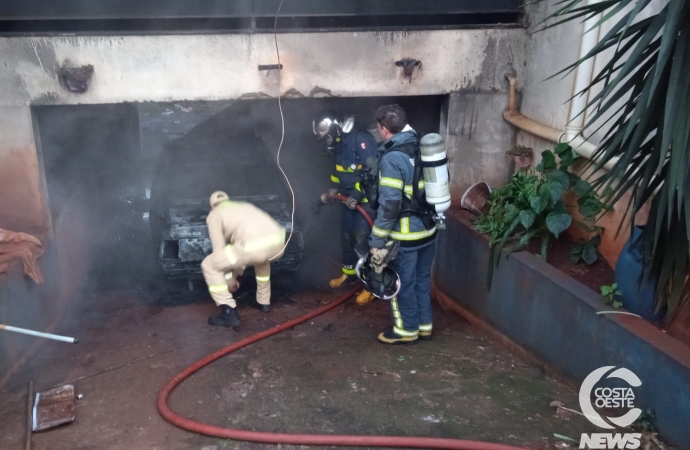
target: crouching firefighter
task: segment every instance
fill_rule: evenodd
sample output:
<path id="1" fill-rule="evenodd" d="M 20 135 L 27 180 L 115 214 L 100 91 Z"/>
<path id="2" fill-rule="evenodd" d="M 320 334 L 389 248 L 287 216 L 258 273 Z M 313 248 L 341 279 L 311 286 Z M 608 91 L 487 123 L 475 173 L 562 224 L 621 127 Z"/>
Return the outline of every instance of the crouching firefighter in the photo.
<path id="1" fill-rule="evenodd" d="M 209 325 L 217 326 L 236 327 L 240 325 L 240 320 L 232 294 L 239 286 L 237 279 L 249 265 L 254 267 L 257 286 L 256 299 L 263 312 L 269 312 L 271 291 L 270 280 L 270 262 L 279 258 L 283 255 L 285 240 L 285 229 L 264 211 L 249 203 L 230 200 L 225 192 L 217 191 L 210 198 L 211 211 L 207 218 L 209 236 L 212 244 L 212 253 L 202 261 L 201 266 L 210 294 L 217 306 L 221 308 L 220 314 L 210 317 L 208 321 Z"/>
<path id="2" fill-rule="evenodd" d="M 355 249 L 358 243 L 366 243 L 371 229 L 365 219 L 356 209 L 357 205 L 362 206 L 373 218 L 373 211 L 369 208 L 367 199 L 360 186 L 361 174 L 371 162 L 375 160 L 377 144 L 374 138 L 369 132 L 354 129 L 354 116 L 347 116 L 343 121 L 334 111 L 325 111 L 313 121 L 313 130 L 319 140 L 324 141 L 327 147 L 327 153 L 334 153 L 335 159 L 334 169 L 330 175 L 331 185 L 329 192 L 321 195 L 320 201 L 324 203 L 334 202 L 333 197 L 338 194 L 348 197 L 341 210 L 341 230 L 342 274 L 328 283 L 333 288 L 338 288 L 353 278 L 358 258 Z M 365 289 L 356 298 L 357 304 L 364 305 L 373 300 L 373 296 Z"/>
<path id="3" fill-rule="evenodd" d="M 377 208 L 375 223 L 369 241 L 371 259 L 375 265 L 388 260 L 392 241 L 400 244 L 397 255 L 390 264 L 399 277 L 400 286 L 397 295 L 390 300 L 393 323 L 392 329 L 379 334 L 378 341 L 388 344 L 415 344 L 419 340 L 430 340 L 432 335 L 432 313 L 430 296 L 432 263 L 434 259 L 437 228 L 433 210 L 426 201 L 418 135 L 407 123 L 405 111 L 399 105 L 388 105 L 377 109 L 376 116 L 379 132 L 384 141 L 379 149 L 378 170 L 370 172 L 366 179 L 365 186 L 372 206 Z"/>

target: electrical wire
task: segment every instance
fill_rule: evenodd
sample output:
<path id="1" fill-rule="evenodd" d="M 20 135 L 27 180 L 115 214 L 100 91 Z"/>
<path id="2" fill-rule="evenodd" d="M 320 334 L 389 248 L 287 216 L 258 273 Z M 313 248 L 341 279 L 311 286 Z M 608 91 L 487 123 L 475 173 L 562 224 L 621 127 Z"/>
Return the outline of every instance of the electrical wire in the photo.
<path id="1" fill-rule="evenodd" d="M 279 15 L 283 4 L 283 0 L 281 0 L 276 13 L 274 23 L 274 40 L 278 64 L 278 95 L 277 93 L 278 104 L 281 120 L 281 138 L 276 157 L 277 164 L 287 183 L 291 193 L 292 200 L 291 223 L 289 235 L 281 251 L 272 257 L 269 261 L 272 261 L 280 257 L 286 249 L 292 237 L 294 228 L 294 220 L 296 205 L 295 198 L 295 194 L 288 177 L 281 165 L 280 160 L 281 151 L 283 146 L 285 135 L 285 122 L 281 100 L 281 90 L 282 72 L 279 48 L 277 38 L 277 24 Z"/>

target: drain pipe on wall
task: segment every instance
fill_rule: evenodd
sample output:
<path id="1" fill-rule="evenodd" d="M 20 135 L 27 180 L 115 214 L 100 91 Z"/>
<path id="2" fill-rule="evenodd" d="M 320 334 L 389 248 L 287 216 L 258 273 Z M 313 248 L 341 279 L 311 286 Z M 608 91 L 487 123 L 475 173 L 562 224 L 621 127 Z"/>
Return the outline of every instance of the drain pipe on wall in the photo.
<path id="1" fill-rule="evenodd" d="M 585 122 L 586 110 L 589 99 L 589 92 L 587 88 L 591 82 L 594 70 L 595 58 L 590 58 L 585 60 L 577 67 L 575 72 L 567 122 L 565 129 L 567 142 L 571 142 L 582 132 Z M 595 16 L 588 19 L 583 23 L 579 49 L 578 60 L 582 59 L 595 47 L 599 40 L 600 27 L 592 28 L 596 26 L 602 15 L 600 13 Z M 598 2 L 600 0 L 589 0 L 585 3 L 588 5 Z"/>
<path id="2" fill-rule="evenodd" d="M 567 123 L 565 130 L 560 130 L 540 123 L 523 115 L 515 106 L 515 90 L 516 80 L 512 74 L 505 74 L 510 84 L 510 102 L 509 109 L 504 112 L 504 119 L 520 129 L 546 140 L 557 143 L 568 142 L 579 155 L 591 160 L 597 149 L 596 145 L 583 138 L 581 133 L 585 123 L 585 110 L 589 99 L 588 92 L 575 96 L 580 92 L 587 88 L 592 79 L 594 68 L 595 58 L 589 58 L 577 67 L 575 73 Z M 578 58 L 582 58 L 589 53 L 598 41 L 600 27 L 590 30 L 602 18 L 600 14 L 585 21 L 583 25 Z M 618 162 L 618 158 L 614 158 L 604 164 L 603 169 L 610 170 Z M 588 0 L 589 5 L 599 0 Z"/>

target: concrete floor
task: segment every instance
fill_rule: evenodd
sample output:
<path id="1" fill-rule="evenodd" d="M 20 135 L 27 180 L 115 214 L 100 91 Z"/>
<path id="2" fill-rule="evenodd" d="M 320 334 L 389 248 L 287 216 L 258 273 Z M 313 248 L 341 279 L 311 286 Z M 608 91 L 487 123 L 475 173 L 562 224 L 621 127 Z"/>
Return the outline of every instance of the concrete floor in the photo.
<path id="1" fill-rule="evenodd" d="M 575 438 L 592 428 L 582 417 L 558 414 L 548 404 L 555 399 L 577 409 L 577 393 L 550 378 L 470 328 L 459 318 L 439 310 L 435 312 L 436 340 L 409 347 L 388 347 L 375 342 L 376 333 L 389 326 L 388 303 L 381 301 L 362 308 L 350 302 L 312 321 L 221 359 L 186 381 L 172 396 L 171 409 L 197 421 L 238 428 L 276 432 L 409 435 L 483 440 L 533 448 L 561 448 L 553 432 Z M 289 293 L 289 289 L 276 289 L 274 312 L 265 316 L 245 303 L 239 307 L 243 323 L 240 332 L 207 326 L 206 319 L 215 310 L 208 299 L 179 306 L 162 306 L 153 294 L 137 289 L 87 293 L 71 314 L 80 324 L 66 324 L 58 331 L 81 338 L 80 345 L 46 342 L 38 355 L 5 387 L 0 409 L 0 449 L 23 449 L 27 382 L 33 378 L 38 391 L 71 382 L 84 398 L 76 402 L 76 422 L 32 436 L 34 450 L 127 449 L 276 449 L 271 446 L 221 440 L 185 432 L 160 419 L 156 407 L 157 395 L 163 384 L 192 362 L 228 344 L 302 314 L 337 296 L 332 292 Z"/>

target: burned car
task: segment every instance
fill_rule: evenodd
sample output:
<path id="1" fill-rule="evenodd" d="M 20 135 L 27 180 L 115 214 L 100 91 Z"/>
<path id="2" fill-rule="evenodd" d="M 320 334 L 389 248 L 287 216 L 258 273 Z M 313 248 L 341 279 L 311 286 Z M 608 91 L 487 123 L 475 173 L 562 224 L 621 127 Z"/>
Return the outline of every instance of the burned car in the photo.
<path id="1" fill-rule="evenodd" d="M 239 133 L 223 134 L 198 132 L 201 138 L 195 139 L 195 131 L 169 144 L 161 158 L 154 179 L 150 223 L 161 269 L 165 277 L 191 280 L 202 277 L 200 263 L 212 251 L 206 221 L 209 210 L 208 196 L 214 191 L 221 190 L 227 192 L 231 200 L 250 202 L 265 211 L 286 229 L 286 234 L 290 235 L 291 227 L 290 195 L 287 185 L 270 152 L 263 142 L 252 133 Z M 295 226 L 283 257 L 271 263 L 273 273 L 297 270 L 301 263 L 305 240 L 299 227 Z"/>

